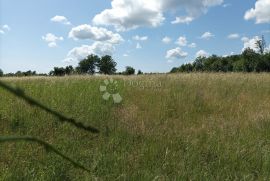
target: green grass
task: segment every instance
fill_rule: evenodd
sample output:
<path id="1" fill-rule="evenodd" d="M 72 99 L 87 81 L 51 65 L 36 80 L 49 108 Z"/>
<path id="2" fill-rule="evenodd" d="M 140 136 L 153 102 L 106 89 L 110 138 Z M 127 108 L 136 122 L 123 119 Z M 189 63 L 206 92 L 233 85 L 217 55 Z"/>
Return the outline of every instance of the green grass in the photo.
<path id="1" fill-rule="evenodd" d="M 59 150 L 91 170 L 89 173 L 75 167 L 60 157 L 43 149 L 40 145 L 25 142 L 17 143 L 0 143 L 0 180 L 145 180 L 269 180 L 270 174 L 270 74 L 180 74 L 178 75 L 162 75 L 125 77 L 117 76 L 113 77 L 119 84 L 118 90 L 124 100 L 119 104 L 114 104 L 112 100 L 108 101 L 103 100 L 99 88 L 106 77 L 74 77 L 52 78 L 6 78 L 1 80 L 13 86 L 22 88 L 26 94 L 38 100 L 53 109 L 84 124 L 94 126 L 102 132 L 97 135 L 84 131 L 67 124 L 62 124 L 53 116 L 37 108 L 31 106 L 0 88 L 0 135 L 33 136 L 41 139 L 53 145 Z"/>

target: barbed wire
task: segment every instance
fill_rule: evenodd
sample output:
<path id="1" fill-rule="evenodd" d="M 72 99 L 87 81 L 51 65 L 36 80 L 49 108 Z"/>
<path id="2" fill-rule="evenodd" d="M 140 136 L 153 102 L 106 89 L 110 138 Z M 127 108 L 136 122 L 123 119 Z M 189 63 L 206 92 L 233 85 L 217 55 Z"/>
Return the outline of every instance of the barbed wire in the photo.
<path id="1" fill-rule="evenodd" d="M 5 137 L 0 136 L 0 143 L 5 142 L 22 142 L 20 141 L 32 142 L 37 143 L 45 148 L 45 150 L 51 151 L 58 155 L 64 159 L 68 161 L 74 166 L 76 167 L 84 170 L 90 172 L 90 170 L 84 167 L 84 166 L 77 162 L 72 159 L 59 151 L 51 145 L 48 143 L 44 141 L 34 137 L 26 136 L 3 136 Z"/>
<path id="2" fill-rule="evenodd" d="M 14 88 L 11 86 L 1 81 L 0 82 L 0 87 L 11 93 L 17 97 L 26 101 L 29 105 L 38 107 L 39 108 L 45 111 L 50 114 L 54 115 L 56 117 L 62 122 L 66 122 L 80 129 L 88 131 L 96 134 L 100 132 L 99 130 L 91 126 L 86 126 L 82 123 L 78 122 L 74 119 L 73 118 L 69 118 L 46 106 L 40 103 L 36 100 L 26 95 L 25 94 L 23 90 L 18 88 Z M 85 167 L 59 151 L 51 145 L 48 143 L 44 141 L 34 137 L 28 136 L 0 136 L 0 143 L 7 142 L 19 142 L 23 141 L 28 142 L 32 142 L 37 143 L 41 145 L 47 150 L 53 151 L 56 154 L 60 156 L 71 163 L 76 167 L 84 170 L 90 172 L 90 170 Z"/>

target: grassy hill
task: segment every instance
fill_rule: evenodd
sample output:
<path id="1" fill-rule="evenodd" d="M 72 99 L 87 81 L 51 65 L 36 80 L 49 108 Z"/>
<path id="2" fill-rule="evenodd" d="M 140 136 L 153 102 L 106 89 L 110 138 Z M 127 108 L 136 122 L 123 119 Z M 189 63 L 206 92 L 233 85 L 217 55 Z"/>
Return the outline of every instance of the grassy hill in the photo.
<path id="1" fill-rule="evenodd" d="M 119 84 L 113 92 L 120 94 L 123 100 L 118 105 L 111 99 L 107 101 L 102 98 L 104 92 L 100 92 L 100 86 L 107 85 L 103 82 L 110 77 L 77 77 L 48 78 L 44 77 L 22 78 L 3 78 L 1 81 L 24 90 L 26 94 L 53 109 L 86 125 L 90 125 L 100 130 L 100 134 L 93 134 L 70 125 L 61 123 L 57 118 L 27 103 L 1 88 L 0 89 L 0 135 L 14 135 L 18 136 L 29 135 L 39 138 L 53 145 L 59 150 L 90 169 L 90 173 L 75 167 L 55 154 L 48 152 L 38 145 L 25 142 L 0 144 L 0 180 L 166 180 L 265 180 L 270 179 L 270 74 L 199 74 L 154 75 L 134 76 L 129 77 L 115 76 L 111 77 Z"/>

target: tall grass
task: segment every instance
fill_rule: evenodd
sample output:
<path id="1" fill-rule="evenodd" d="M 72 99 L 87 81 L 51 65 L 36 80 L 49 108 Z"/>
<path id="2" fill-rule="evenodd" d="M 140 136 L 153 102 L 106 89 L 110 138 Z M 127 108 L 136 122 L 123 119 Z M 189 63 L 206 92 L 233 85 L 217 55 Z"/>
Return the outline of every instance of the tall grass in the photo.
<path id="1" fill-rule="evenodd" d="M 58 123 L 57 118 L 35 107 L 31 107 L 24 101 L 0 88 L 0 131 L 1 135 L 31 135 L 42 139 L 81 163 L 90 170 L 90 174 L 75 168 L 69 163 L 53 154 L 47 154 L 41 146 L 24 143 L 8 143 L 0 144 L 0 180 L 145 180 L 269 180 L 270 174 L 270 74 L 204 74 L 193 74 L 138 76 L 126 77 L 116 76 L 112 77 L 119 82 L 118 91 L 124 100 L 119 104 L 114 104 L 112 100 L 108 101 L 103 100 L 99 88 L 106 77 L 82 77 L 44 78 L 6 78 L 1 80 L 14 86 L 22 88 L 26 94 L 68 117 L 71 117 L 84 124 L 93 126 L 101 130 L 98 136 L 85 131 L 81 131 L 69 124 Z"/>

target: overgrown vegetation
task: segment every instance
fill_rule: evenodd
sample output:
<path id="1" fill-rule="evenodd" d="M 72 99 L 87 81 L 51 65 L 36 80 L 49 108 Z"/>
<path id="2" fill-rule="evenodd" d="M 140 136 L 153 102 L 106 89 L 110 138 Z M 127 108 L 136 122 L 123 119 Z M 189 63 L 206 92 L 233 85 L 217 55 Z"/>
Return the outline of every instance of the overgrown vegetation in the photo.
<path id="1" fill-rule="evenodd" d="M 25 94 L 34 98 L 54 109 L 87 125 L 92 125 L 102 132 L 96 136 L 84 131 L 80 131 L 69 124 L 60 124 L 55 117 L 37 108 L 31 106 L 0 88 L 0 101 L 2 105 L 0 109 L 0 129 L 1 135 L 31 135 L 39 138 L 55 146 L 60 150 L 89 169 L 90 173 L 75 168 L 68 162 L 53 154 L 47 154 L 39 145 L 31 145 L 23 142 L 18 144 L 10 143 L 0 144 L 0 180 L 125 180 L 251 180 L 268 180 L 270 167 L 270 117 L 269 113 L 270 107 L 270 74 L 242 74 L 238 73 L 224 74 L 191 73 L 187 74 L 128 76 L 113 76 L 112 78 L 118 81 L 118 91 L 123 98 L 123 102 L 117 105 L 110 101 L 103 100 L 99 87 L 107 77 L 80 76 L 58 77 L 6 78 L 0 78 L 6 83 L 22 88 Z M 149 81 L 153 86 L 142 87 L 140 82 Z M 136 82 L 129 87 L 129 81 Z M 157 90 L 155 84 L 160 85 Z"/>
<path id="2" fill-rule="evenodd" d="M 184 72 L 270 72 L 270 52 L 266 52 L 266 43 L 263 37 L 256 42 L 257 47 L 258 51 L 257 52 L 252 49 L 248 48 L 243 51 L 241 55 L 233 55 L 224 57 L 216 56 L 218 55 L 213 55 L 209 57 L 199 57 L 192 63 L 184 64 L 177 68 L 176 67 L 171 70 L 171 73 Z"/>

